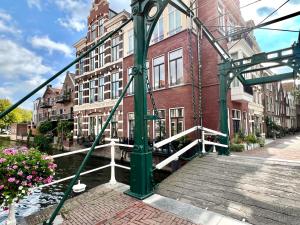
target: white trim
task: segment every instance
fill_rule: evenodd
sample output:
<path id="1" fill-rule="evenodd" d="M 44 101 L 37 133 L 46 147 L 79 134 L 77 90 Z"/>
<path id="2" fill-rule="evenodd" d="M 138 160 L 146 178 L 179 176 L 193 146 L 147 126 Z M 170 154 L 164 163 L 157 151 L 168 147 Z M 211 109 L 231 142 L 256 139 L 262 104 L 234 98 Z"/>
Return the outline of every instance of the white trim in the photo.
<path id="1" fill-rule="evenodd" d="M 183 131 L 185 131 L 185 111 L 184 107 L 177 107 L 173 108 L 169 108 L 169 136 L 170 138 L 172 134 L 171 133 L 171 117 L 170 113 L 172 109 L 183 109 Z"/>
<path id="2" fill-rule="evenodd" d="M 184 79 L 184 65 L 183 67 L 184 61 L 184 52 L 182 47 L 181 47 L 174 49 L 168 52 L 168 64 L 167 62 L 168 68 L 168 87 L 171 88 L 184 85 L 185 84 Z M 179 50 L 182 50 L 182 71 L 183 83 L 179 84 L 171 85 L 170 72 L 170 53 L 177 51 Z"/>

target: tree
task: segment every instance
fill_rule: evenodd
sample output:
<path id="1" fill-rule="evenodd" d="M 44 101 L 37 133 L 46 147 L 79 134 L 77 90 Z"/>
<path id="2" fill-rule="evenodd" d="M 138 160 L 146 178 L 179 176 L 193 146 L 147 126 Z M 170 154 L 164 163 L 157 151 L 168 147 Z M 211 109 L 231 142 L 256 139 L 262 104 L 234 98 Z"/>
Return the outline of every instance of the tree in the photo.
<path id="1" fill-rule="evenodd" d="M 20 108 L 17 108 L 16 110 L 15 108 L 16 120 L 15 122 L 19 123 L 23 123 L 28 122 L 32 120 L 32 111 Z"/>
<path id="2" fill-rule="evenodd" d="M 0 127 L 1 129 L 5 128 L 15 122 L 17 117 L 15 112 L 14 111 L 5 116 L 1 119 L 0 120 Z M 10 100 L 6 99 L 0 99 L 0 112 L 2 112 L 9 108 L 11 105 L 11 104 Z"/>

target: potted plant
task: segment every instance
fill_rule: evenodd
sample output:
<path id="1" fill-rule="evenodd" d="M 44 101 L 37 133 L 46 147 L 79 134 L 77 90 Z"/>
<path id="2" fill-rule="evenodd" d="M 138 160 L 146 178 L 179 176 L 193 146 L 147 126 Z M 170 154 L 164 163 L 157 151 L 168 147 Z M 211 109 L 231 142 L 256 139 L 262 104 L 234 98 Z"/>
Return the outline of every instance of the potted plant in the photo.
<path id="1" fill-rule="evenodd" d="M 4 208 L 9 210 L 9 214 L 7 222 L 7 225 L 15 225 L 16 223 L 15 214 L 15 204 L 30 193 L 30 189 L 34 187 L 52 182 L 54 172 L 56 165 L 53 161 L 49 156 L 44 154 L 37 150 L 33 149 L 27 149 L 25 146 L 20 148 L 11 148 L 0 150 L 0 207 Z"/>

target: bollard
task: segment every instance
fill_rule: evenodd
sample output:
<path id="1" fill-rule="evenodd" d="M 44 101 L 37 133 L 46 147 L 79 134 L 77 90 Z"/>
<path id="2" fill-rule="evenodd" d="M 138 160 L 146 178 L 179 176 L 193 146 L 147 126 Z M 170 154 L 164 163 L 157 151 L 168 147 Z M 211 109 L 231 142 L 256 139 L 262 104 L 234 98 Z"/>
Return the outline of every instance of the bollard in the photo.
<path id="1" fill-rule="evenodd" d="M 111 141 L 111 164 L 110 162 L 111 170 L 111 178 L 109 184 L 111 185 L 115 185 L 117 182 L 115 178 L 115 141 Z"/>

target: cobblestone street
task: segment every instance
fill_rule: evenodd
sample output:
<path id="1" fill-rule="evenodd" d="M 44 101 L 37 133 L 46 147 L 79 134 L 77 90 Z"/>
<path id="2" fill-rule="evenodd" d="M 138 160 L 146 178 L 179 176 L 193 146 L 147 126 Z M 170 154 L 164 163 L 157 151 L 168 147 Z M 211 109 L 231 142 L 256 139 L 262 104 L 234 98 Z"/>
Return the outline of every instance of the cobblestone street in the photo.
<path id="1" fill-rule="evenodd" d="M 246 156 L 259 157 L 263 158 L 272 159 L 285 160 L 300 161 L 300 134 L 298 134 L 299 135 L 285 137 L 280 139 L 277 139 L 271 143 L 262 148 L 257 149 L 255 150 L 245 151 L 241 153 L 233 153 L 233 155 Z"/>

